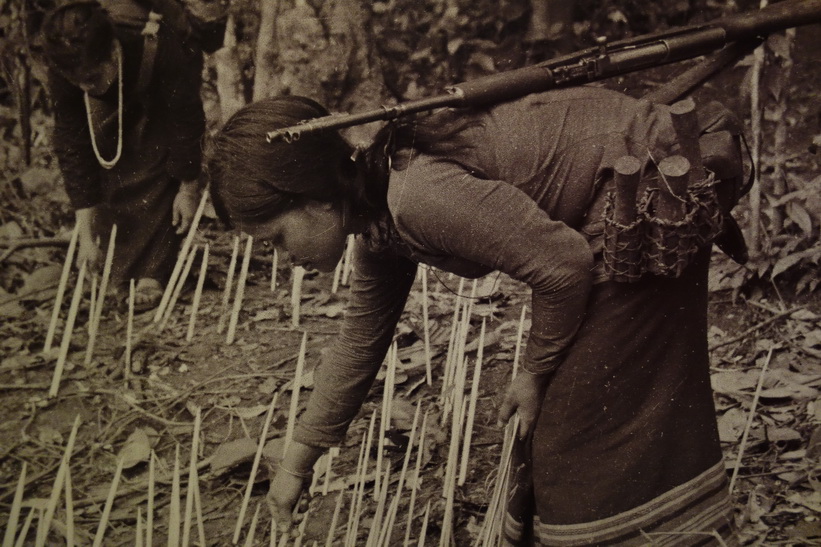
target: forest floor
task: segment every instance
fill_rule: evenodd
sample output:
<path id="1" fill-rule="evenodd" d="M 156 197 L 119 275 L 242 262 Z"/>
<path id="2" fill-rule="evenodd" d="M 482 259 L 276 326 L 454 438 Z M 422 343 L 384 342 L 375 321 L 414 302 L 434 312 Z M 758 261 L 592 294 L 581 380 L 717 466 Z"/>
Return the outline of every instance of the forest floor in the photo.
<path id="1" fill-rule="evenodd" d="M 146 519 L 150 449 L 156 454 L 155 479 L 154 543 L 164 543 L 175 504 L 186 505 L 188 468 L 197 411 L 203 420 L 196 459 L 204 531 L 207 545 L 230 545 L 267 409 L 275 393 L 281 393 L 266 437 L 270 442 L 254 486 L 239 541 L 247 541 L 255 508 L 262 506 L 254 544 L 269 544 L 269 518 L 263 502 L 269 475 L 267 454 L 275 451 L 285 432 L 300 341 L 307 332 L 305 388 L 310 390 L 312 369 L 339 329 L 348 287 L 333 293 L 330 274 L 308 274 L 302 287 L 300 325 L 292 327 L 290 268 L 280 267 L 275 290 L 271 289 L 271 249 L 256 244 L 235 338 L 230 345 L 218 328 L 233 236 L 222 231 L 215 220 L 206 217 L 194 242 L 211 246 L 207 275 L 193 339 L 186 340 L 197 266 L 163 330 L 158 329 L 151 313 L 136 316 L 133 350 L 134 373 L 124 379 L 127 318 L 121 299 L 109 298 L 90 365 L 85 365 L 89 301 L 82 301 L 58 395 L 48 397 L 58 352 L 42 353 L 65 249 L 31 246 L 2 257 L 0 287 L 0 520 L 5 528 L 22 468 L 26 467 L 21 523 L 40 514 L 51 494 L 75 418 L 81 419 L 69 465 L 76 544 L 92 543 L 119 460 L 124 467 L 105 532 L 104 545 L 134 544 L 139 513 Z M 737 522 L 744 545 L 820 545 L 821 536 L 821 291 L 794 296 L 775 284 L 761 283 L 735 290 L 726 286 L 727 259 L 716 253 L 711 286 L 709 339 L 718 422 L 729 477 L 738 469 L 733 494 Z M 409 537 L 417 539 L 426 505 L 430 502 L 428 542 L 438 541 L 445 500 L 442 495 L 450 432 L 442 425 L 441 378 L 459 280 L 442 273 L 429 277 L 428 298 L 433 351 L 433 385 L 427 385 L 422 341 L 421 289 L 418 279 L 397 333 L 399 360 L 387 453 L 397 480 L 416 405 L 429 415 L 420 476 L 407 478 L 417 493 Z M 528 288 L 504 276 L 493 275 L 479 282 L 479 295 L 492 295 L 476 301 L 469 341 L 475 340 L 482 317 L 488 322 L 469 472 L 464 485 L 455 489 L 454 516 L 457 544 L 467 546 L 478 533 L 492 492 L 502 447 L 503 431 L 496 426 L 496 412 L 514 360 L 520 310 L 528 301 Z M 2 185 L 0 237 L 9 239 L 66 236 L 71 218 L 59 188 L 59 177 L 44 148 L 49 120 L 38 119 L 34 167 L 9 171 Z M 327 484 L 321 467 L 316 493 L 310 503 L 302 543 L 325 542 L 339 492 L 347 492 L 356 473 L 360 442 L 373 412 L 379 413 L 384 379 L 380 376 L 333 464 Z M 795 170 L 817 173 L 818 159 L 806 158 L 806 135 L 794 134 Z M 377 507 L 372 481 L 368 482 L 358 545 L 365 541 Z M 402 497 L 391 544 L 400 544 L 408 514 L 409 490 Z M 65 497 L 60 497 L 49 540 L 57 543 L 67 521 Z M 800 116 L 817 114 L 817 96 L 806 92 L 809 98 L 793 106 Z M 20 165 L 11 141 L 4 141 L 3 165 Z M 345 494 L 335 544 L 342 539 L 350 497 Z M 817 72 L 814 81 L 796 77 L 794 91 L 821 86 Z M 178 491 L 172 477 L 177 447 L 183 476 Z M 28 537 L 32 542 L 39 519 L 34 517 Z M 63 334 L 59 328 L 53 345 L 59 347 Z M 72 293 L 67 290 L 62 318 Z M 473 363 L 475 346 L 467 352 Z M 299 396 L 300 409 L 308 396 Z"/>

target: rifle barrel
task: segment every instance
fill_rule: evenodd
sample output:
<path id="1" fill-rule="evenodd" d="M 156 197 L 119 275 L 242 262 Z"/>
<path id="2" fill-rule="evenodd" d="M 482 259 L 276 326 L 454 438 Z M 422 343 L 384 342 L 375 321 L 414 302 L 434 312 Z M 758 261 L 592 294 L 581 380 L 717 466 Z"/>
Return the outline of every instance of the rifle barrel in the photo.
<path id="1" fill-rule="evenodd" d="M 266 136 L 269 142 L 280 139 L 291 142 L 299 139 L 301 135 L 318 131 L 344 128 L 372 122 L 393 120 L 403 116 L 444 107 L 463 107 L 493 104 L 552 89 L 587 83 L 615 76 L 700 56 L 721 49 L 734 42 L 762 38 L 775 31 L 797 26 L 821 22 L 821 0 L 787 0 L 756 11 L 727 16 L 705 24 L 688 26 L 589 48 L 531 66 L 490 75 L 450 86 L 446 90 L 445 94 L 354 114 L 336 114 L 308 120 L 296 125 L 271 131 Z"/>

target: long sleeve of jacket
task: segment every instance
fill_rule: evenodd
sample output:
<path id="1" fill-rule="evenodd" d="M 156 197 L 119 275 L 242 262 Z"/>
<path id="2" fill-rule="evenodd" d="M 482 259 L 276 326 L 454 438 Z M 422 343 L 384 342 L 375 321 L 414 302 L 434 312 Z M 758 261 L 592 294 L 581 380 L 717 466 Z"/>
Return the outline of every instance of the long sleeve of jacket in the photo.
<path id="1" fill-rule="evenodd" d="M 423 156 L 411 162 L 407 170 L 393 177 L 389 203 L 399 232 L 420 260 L 436 264 L 438 258 L 455 257 L 463 261 L 499 271 L 527 284 L 532 290 L 532 324 L 522 367 L 533 373 L 546 373 L 556 368 L 582 321 L 592 280 L 593 257 L 589 245 L 582 235 L 562 222 L 554 220 L 525 193 L 506 182 L 477 178 L 457 163 Z"/>
<path id="2" fill-rule="evenodd" d="M 361 408 L 387 352 L 416 274 L 416 264 L 392 252 L 374 253 L 359 243 L 356 247 L 351 293 L 346 310 L 341 332 L 330 352 L 323 359 L 316 371 L 314 388 L 294 435 L 295 440 L 313 446 L 327 447 L 336 445 L 343 439 L 349 425 Z"/>

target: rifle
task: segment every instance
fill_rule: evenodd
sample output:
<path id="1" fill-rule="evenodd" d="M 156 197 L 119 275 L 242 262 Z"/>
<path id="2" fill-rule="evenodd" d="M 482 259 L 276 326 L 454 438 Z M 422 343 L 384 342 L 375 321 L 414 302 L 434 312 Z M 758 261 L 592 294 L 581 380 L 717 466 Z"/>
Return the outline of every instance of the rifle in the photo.
<path id="1" fill-rule="evenodd" d="M 821 22 L 821 0 L 786 0 L 755 11 L 728 16 L 708 23 L 683 27 L 609 43 L 601 39 L 596 46 L 530 66 L 490 75 L 447 87 L 444 94 L 355 114 L 336 114 L 304 121 L 297 125 L 271 131 L 266 135 L 268 142 L 280 139 L 290 142 L 299 139 L 301 135 L 318 131 L 344 128 L 379 121 L 387 121 L 425 111 L 448 107 L 462 108 L 493 104 L 552 89 L 578 85 L 701 56 L 724 48 L 715 59 L 704 67 L 695 67 L 693 74 L 677 79 L 675 87 L 651 95 L 656 102 L 672 102 L 685 88 L 694 86 L 757 47 L 770 33 L 792 27 Z"/>

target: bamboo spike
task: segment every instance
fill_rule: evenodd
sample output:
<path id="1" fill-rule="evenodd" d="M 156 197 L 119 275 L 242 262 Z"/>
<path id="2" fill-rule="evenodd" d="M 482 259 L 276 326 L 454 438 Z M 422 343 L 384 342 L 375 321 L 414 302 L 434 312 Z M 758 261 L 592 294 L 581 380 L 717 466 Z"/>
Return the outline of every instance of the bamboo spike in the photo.
<path id="1" fill-rule="evenodd" d="M 29 512 L 25 520 L 20 533 L 18 537 L 14 547 L 24 547 L 25 540 L 33 520 L 36 509 L 35 507 L 32 507 Z"/>
<path id="2" fill-rule="evenodd" d="M 342 504 L 344 496 L 344 490 L 341 490 L 337 496 L 337 499 L 331 522 L 328 531 L 326 538 L 325 547 L 332 547 L 335 533 L 337 527 L 338 521 L 341 511 Z"/>
<path id="3" fill-rule="evenodd" d="M 196 477 L 194 484 L 194 502 L 197 519 L 197 528 L 199 543 L 200 547 L 207 545 L 205 536 L 203 515 L 202 510 L 201 496 L 198 471 L 195 465 L 194 470 Z"/>
<path id="4" fill-rule="evenodd" d="M 135 535 L 135 547 L 143 547 L 143 540 L 144 540 L 141 508 L 139 505 L 137 508 L 137 515 Z"/>
<path id="5" fill-rule="evenodd" d="M 380 471 L 382 468 L 382 464 L 384 448 L 385 434 L 389 429 L 392 400 L 393 396 L 391 381 L 392 375 L 395 374 L 395 361 L 396 343 L 394 342 L 389 349 L 387 357 L 387 368 L 384 383 L 381 410 L 380 424 L 377 441 L 377 455 L 376 466 L 377 472 L 375 476 L 374 493 L 374 499 L 377 499 L 381 492 L 380 485 Z"/>
<path id="6" fill-rule="evenodd" d="M 222 297 L 221 309 L 217 327 L 217 333 L 222 333 L 225 326 L 226 314 L 227 314 L 230 300 L 232 286 L 236 268 L 239 246 L 239 236 L 234 236 L 233 243 L 232 252 Z"/>
<path id="7" fill-rule="evenodd" d="M 277 547 L 277 528 L 275 520 L 271 519 L 270 525 L 269 542 L 269 547 Z"/>
<path id="8" fill-rule="evenodd" d="M 228 329 L 226 340 L 226 344 L 232 344 L 234 340 L 240 312 L 244 298 L 245 286 L 248 274 L 249 267 L 252 254 L 253 240 L 252 235 L 247 237 L 245 251 L 240 271 L 240 276 L 238 280 L 233 307 Z"/>
<path id="9" fill-rule="evenodd" d="M 192 436 L 192 446 L 189 461 L 188 479 L 182 535 L 182 546 L 187 547 L 189 543 L 193 512 L 194 498 L 198 478 L 197 469 L 197 462 L 199 450 L 199 441 L 201 426 L 201 408 L 197 406 L 194 423 L 194 428 Z"/>
<path id="10" fill-rule="evenodd" d="M 389 488 L 391 471 L 390 461 L 385 464 L 385 475 L 379 492 L 376 510 L 373 518 L 366 545 L 366 547 L 376 547 L 379 538 L 381 534 L 381 529 L 383 525 L 383 518 L 387 497 L 387 492 Z"/>
<path id="11" fill-rule="evenodd" d="M 352 524 L 350 541 L 347 545 L 354 547 L 358 536 L 358 529 L 362 511 L 362 506 L 364 498 L 365 480 L 366 482 L 368 462 L 374 433 L 376 418 L 376 410 L 374 410 L 371 417 L 365 446 L 362 470 L 360 475 L 356 500 L 356 505 L 354 519 Z M 378 471 L 374 471 L 376 476 Z"/>
<path id="12" fill-rule="evenodd" d="M 301 297 L 302 285 L 305 272 L 305 269 L 300 266 L 295 266 L 292 271 L 292 281 L 291 304 L 292 312 L 291 321 L 292 327 L 296 328 L 300 325 L 301 302 Z"/>
<path id="13" fill-rule="evenodd" d="M 165 313 L 160 324 L 157 331 L 162 332 L 170 319 L 177 301 L 188 278 L 189 274 L 197 253 L 198 248 L 196 245 L 192 247 L 181 274 L 175 287 L 172 296 L 167 305 Z"/>
<path id="14" fill-rule="evenodd" d="M 409 437 L 397 487 L 388 512 L 385 526 L 383 528 L 377 545 L 383 545 L 390 547 L 390 540 L 404 486 L 418 424 L 421 407 L 421 402 L 417 402 L 416 408 Z"/>
<path id="15" fill-rule="evenodd" d="M 481 327 L 477 352 L 477 356 L 474 368 L 471 389 L 468 413 L 464 428 L 464 438 L 458 483 L 459 487 L 465 484 L 469 459 L 475 413 L 479 390 L 479 386 L 483 356 L 483 350 L 486 327 L 486 320 L 483 318 Z"/>
<path id="16" fill-rule="evenodd" d="M 62 459 L 55 478 L 50 496 L 43 519 L 46 530 L 49 530 L 61 491 L 65 484 L 65 476 L 69 466 L 70 461 L 80 424 L 80 416 L 76 415 Z"/>
<path id="17" fill-rule="evenodd" d="M 90 320 L 92 324 L 85 356 L 85 366 L 91 363 L 101 320 L 113 262 L 114 253 L 117 230 L 117 225 L 113 224 L 111 229 L 107 251 L 105 259 L 103 272 L 95 307 L 90 312 Z"/>
<path id="18" fill-rule="evenodd" d="M 169 506 L 168 533 L 167 543 L 168 547 L 178 547 L 180 542 L 180 528 L 181 524 L 180 505 L 180 445 L 176 444 L 175 457 L 172 479 L 171 495 Z"/>
<path id="19" fill-rule="evenodd" d="M 253 516 L 246 539 L 244 543 L 244 547 L 252 547 L 254 544 L 255 534 L 258 523 L 260 510 L 262 504 L 258 503 Z"/>
<path id="20" fill-rule="evenodd" d="M 167 285 L 160 302 L 155 313 L 154 322 L 158 323 L 162 318 L 174 287 L 175 287 L 183 263 L 188 255 L 201 218 L 207 201 L 208 191 L 203 193 L 185 239 L 180 249 L 178 256 Z"/>
<path id="21" fill-rule="evenodd" d="M 53 397 L 57 395 L 62 375 L 66 362 L 69 350 L 75 322 L 82 294 L 83 286 L 83 280 L 85 276 L 86 268 L 86 264 L 83 263 L 78 274 L 77 283 L 74 291 L 65 325 L 58 358 L 49 392 L 49 397 Z"/>
<path id="22" fill-rule="evenodd" d="M 519 426 L 519 417 L 517 413 L 505 428 L 503 446 L 497 476 L 497 481 L 485 517 L 480 536 L 483 546 L 493 546 L 498 544 L 496 536 L 500 533 L 499 522 L 503 523 L 506 506 L 508 476 L 510 468 L 510 463 L 517 430 Z"/>
<path id="23" fill-rule="evenodd" d="M 275 292 L 277 285 L 278 261 L 278 252 L 276 248 L 274 248 L 272 258 L 272 270 L 270 286 L 270 292 Z"/>
<path id="24" fill-rule="evenodd" d="M 741 464 L 749 433 L 756 413 L 758 402 L 763 385 L 766 373 L 771 360 L 774 348 L 771 346 L 761 370 L 752 402 L 743 432 L 728 490 L 732 495 Z"/>
<path id="25" fill-rule="evenodd" d="M 344 256 L 344 263 L 341 282 L 344 285 L 348 285 L 351 272 L 352 272 L 353 262 L 353 255 L 355 244 L 355 238 L 353 234 L 350 234 L 347 239 L 346 244 L 346 248 Z"/>
<path id="26" fill-rule="evenodd" d="M 69 245 L 59 281 L 51 317 L 44 345 L 43 352 L 48 353 L 51 349 L 52 344 L 68 280 L 72 266 L 79 233 L 79 227 L 76 223 L 69 241 Z"/>
<path id="27" fill-rule="evenodd" d="M 429 316 L 428 295 L 428 290 L 427 269 L 423 267 L 421 271 L 422 297 L 423 323 L 424 345 L 426 369 L 426 381 L 429 386 L 432 386 L 432 372 L 430 336 Z"/>
<path id="28" fill-rule="evenodd" d="M 452 531 L 453 505 L 455 494 L 455 484 L 454 477 L 457 471 L 458 453 L 460 442 L 460 435 L 461 423 L 458 417 L 458 411 L 454 405 L 453 416 L 451 420 L 451 430 L 447 464 L 444 478 L 443 495 L 446 499 L 445 504 L 445 511 L 443 516 L 440 539 L 440 547 L 444 546 L 449 544 Z"/>
<path id="29" fill-rule="evenodd" d="M 153 525 L 154 509 L 155 487 L 155 454 L 152 448 L 149 455 L 148 497 L 147 499 L 146 522 L 146 546 L 153 546 Z"/>
<path id="30" fill-rule="evenodd" d="M 126 345 L 124 358 L 125 362 L 124 377 L 127 383 L 131 377 L 132 361 L 132 348 L 135 299 L 135 280 L 131 277 L 129 285 L 128 312 L 126 334 Z"/>
<path id="31" fill-rule="evenodd" d="M 335 454 L 335 448 L 338 450 L 337 446 L 329 449 L 327 456 L 326 463 L 325 475 L 323 483 L 322 491 L 322 495 L 325 496 L 328 494 L 329 488 L 330 478 L 332 471 L 332 467 L 333 461 Z"/>
<path id="32" fill-rule="evenodd" d="M 282 534 L 278 543 L 278 547 L 284 547 L 286 546 L 289 539 L 289 538 L 288 534 Z"/>
<path id="33" fill-rule="evenodd" d="M 104 508 L 93 543 L 93 547 L 100 547 L 104 538 L 110 514 L 119 484 L 120 479 L 123 468 L 123 458 L 118 458 L 116 470 L 110 486 L 107 498 L 105 502 Z"/>
<path id="34" fill-rule="evenodd" d="M 298 526 L 297 531 L 297 535 L 294 542 L 294 547 L 301 547 L 303 539 L 305 535 L 305 531 L 307 522 L 307 513 Z"/>
<path id="35" fill-rule="evenodd" d="M 279 396 L 278 390 L 274 395 L 267 411 L 255 454 L 250 474 L 241 506 L 234 533 L 232 543 L 236 545 L 239 540 L 239 536 L 241 531 L 254 483 L 256 474 L 261 460 L 263 450 L 267 437 L 268 431 Z"/>
<path id="36" fill-rule="evenodd" d="M 65 491 L 66 530 L 66 541 L 67 547 L 74 547 L 74 542 L 75 529 L 74 520 L 74 509 L 73 486 L 71 475 L 70 467 L 66 468 L 64 485 Z"/>
<path id="37" fill-rule="evenodd" d="M 192 304 L 188 328 L 186 338 L 187 341 L 191 341 L 194 335 L 195 327 L 200 303 L 204 284 L 206 276 L 209 258 L 209 245 L 207 242 L 204 247 L 201 265 Z"/>
<path id="38" fill-rule="evenodd" d="M 353 487 L 354 485 L 346 523 L 346 532 L 344 538 L 343 545 L 347 546 L 351 544 L 352 531 L 353 531 L 357 497 L 360 482 L 364 480 L 364 473 L 363 469 L 366 456 L 365 450 L 366 444 L 367 432 L 363 432 L 357 464 Z M 372 413 L 372 420 L 374 415 Z"/>
<path id="39" fill-rule="evenodd" d="M 524 327 L 527 309 L 527 305 L 526 304 L 522 306 L 518 328 L 515 349 L 512 374 L 512 378 L 515 379 L 518 369 L 520 359 Z"/>
<path id="40" fill-rule="evenodd" d="M 417 545 L 419 547 L 424 547 L 425 543 L 430 512 L 431 501 L 428 500 L 424 514 L 422 524 L 421 526 L 419 539 Z"/>
<path id="41" fill-rule="evenodd" d="M 22 501 L 25 488 L 25 484 L 27 468 L 27 462 L 23 462 L 11 508 L 2 544 L 3 547 L 12 547 L 14 543 L 14 538 L 21 511 Z"/>
<path id="42" fill-rule="evenodd" d="M 423 419 L 417 446 L 417 455 L 415 465 L 414 478 L 415 484 L 411 490 L 411 494 L 409 502 L 407 523 L 405 529 L 405 536 L 402 545 L 408 545 L 410 538 L 410 534 L 417 492 L 420 486 L 420 481 L 421 463 L 424 450 L 429 411 L 426 409 Z"/>
<path id="43" fill-rule="evenodd" d="M 307 341 L 307 332 L 304 332 L 301 343 L 294 376 L 288 416 L 285 440 L 283 448 L 283 458 L 286 453 L 293 436 L 295 426 L 299 395 L 301 387 L 305 360 Z"/>
<path id="44" fill-rule="evenodd" d="M 338 292 L 339 285 L 343 266 L 343 259 L 340 259 L 336 266 L 333 274 L 331 292 L 334 294 Z"/>
<path id="45" fill-rule="evenodd" d="M 97 275 L 91 275 L 91 282 L 89 298 L 89 318 L 86 325 L 89 337 L 88 342 L 90 344 L 93 333 L 94 322 L 93 319 L 96 307 L 97 287 Z"/>

